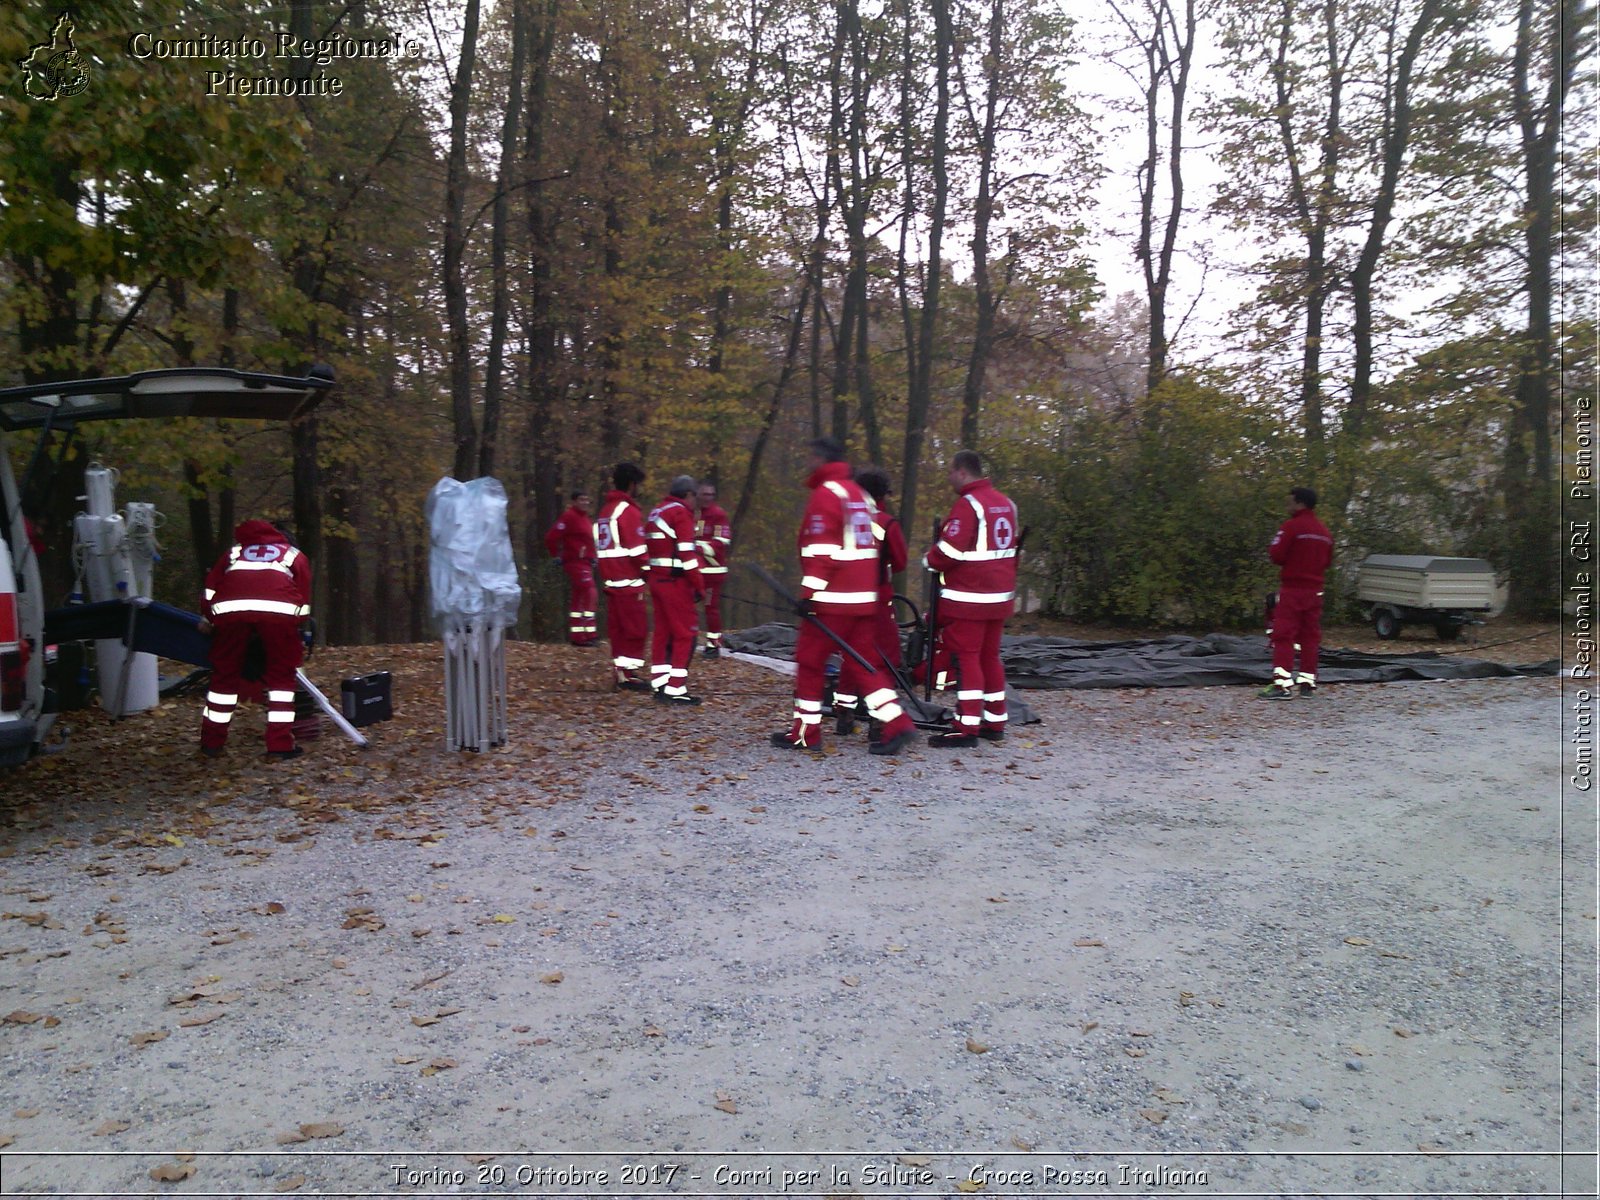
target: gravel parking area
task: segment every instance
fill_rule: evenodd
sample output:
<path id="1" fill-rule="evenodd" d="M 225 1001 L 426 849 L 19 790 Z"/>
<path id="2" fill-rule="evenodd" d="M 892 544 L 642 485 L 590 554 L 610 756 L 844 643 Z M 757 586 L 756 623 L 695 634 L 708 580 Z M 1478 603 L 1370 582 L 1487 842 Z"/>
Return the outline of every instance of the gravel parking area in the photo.
<path id="1" fill-rule="evenodd" d="M 604 689 L 604 663 L 575 649 L 513 644 L 512 744 L 481 756 L 444 752 L 436 647 L 380 647 L 325 653 L 309 669 L 325 690 L 356 670 L 394 669 L 398 715 L 360 752 L 328 732 L 292 765 L 260 759 L 260 711 L 247 708 L 225 759 L 196 758 L 197 699 L 114 725 L 86 714 L 66 750 L 5 777 L 0 822 L 0 1134 L 5 1193 L 727 1195 L 1593 1193 L 1596 1144 L 1594 800 L 1563 789 L 1561 680 L 1531 679 L 1328 687 L 1318 699 L 1263 705 L 1244 688 L 1026 694 L 1045 722 L 954 756 L 918 745 L 897 761 L 870 757 L 858 738 L 818 756 L 783 754 L 764 742 L 784 722 L 786 680 L 740 662 L 696 663 L 690 682 L 708 703 L 687 714 Z"/>

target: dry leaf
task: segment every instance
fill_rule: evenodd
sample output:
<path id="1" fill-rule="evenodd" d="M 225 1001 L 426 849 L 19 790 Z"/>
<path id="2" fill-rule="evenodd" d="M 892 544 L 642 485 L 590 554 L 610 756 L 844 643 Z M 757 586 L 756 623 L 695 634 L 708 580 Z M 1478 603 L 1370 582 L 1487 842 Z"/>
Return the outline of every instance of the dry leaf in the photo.
<path id="1" fill-rule="evenodd" d="M 305 1184 L 307 1178 L 302 1173 L 283 1180 L 276 1184 L 274 1190 L 281 1193 L 296 1190 Z"/>
<path id="2" fill-rule="evenodd" d="M 439 1018 L 434 1016 L 417 1016 L 415 1015 L 411 1017 L 411 1022 L 414 1026 L 423 1027 L 429 1026 L 438 1022 Z"/>
<path id="3" fill-rule="evenodd" d="M 41 1015 L 24 1010 L 15 1010 L 4 1017 L 3 1022 L 7 1024 L 31 1024 L 41 1020 Z"/>
<path id="4" fill-rule="evenodd" d="M 1175 1105 L 1187 1104 L 1187 1102 L 1176 1095 L 1171 1089 L 1163 1087 L 1157 1087 L 1154 1093 L 1157 1099 L 1165 1103 Z"/>
<path id="5" fill-rule="evenodd" d="M 713 1105 L 714 1109 L 730 1114 L 736 1114 L 738 1110 L 735 1103 L 732 1099 L 719 1099 Z"/>
<path id="6" fill-rule="evenodd" d="M 133 1034 L 130 1040 L 133 1045 L 141 1047 L 164 1040 L 169 1036 L 169 1031 L 165 1030 L 145 1032 Z"/>
<path id="7" fill-rule="evenodd" d="M 196 1172 L 195 1166 L 191 1164 L 172 1163 L 159 1165 L 149 1170 L 149 1177 L 153 1180 L 160 1182 L 178 1182 L 192 1177 Z"/>
<path id="8" fill-rule="evenodd" d="M 291 1131 L 277 1134 L 274 1139 L 277 1145 L 290 1145 L 304 1142 L 308 1139 L 300 1133 Z"/>
<path id="9" fill-rule="evenodd" d="M 555 985 L 561 983 L 564 979 L 564 973 L 560 971 L 555 971 L 541 977 L 540 982 L 549 985 Z"/>
<path id="10" fill-rule="evenodd" d="M 323 1122 L 319 1123 L 301 1124 L 299 1128 L 300 1134 L 309 1139 L 323 1139 L 341 1136 L 344 1132 L 344 1126 L 331 1122 Z"/>
<path id="11" fill-rule="evenodd" d="M 494 923 L 505 924 L 514 923 L 517 919 L 514 915 L 505 913 L 495 914 L 491 919 Z"/>
<path id="12" fill-rule="evenodd" d="M 1165 1111 L 1154 1109 L 1140 1109 L 1140 1115 L 1153 1123 L 1162 1123 L 1167 1119 L 1168 1115 Z"/>
<path id="13" fill-rule="evenodd" d="M 1437 1143 L 1418 1143 L 1418 1149 L 1421 1153 L 1432 1155 L 1448 1153 L 1448 1148 Z"/>
<path id="14" fill-rule="evenodd" d="M 115 1134 L 128 1130 L 131 1126 L 129 1122 L 112 1119 L 104 1122 L 92 1132 L 92 1136 L 103 1136 Z"/>
<path id="15" fill-rule="evenodd" d="M 975 1193 L 984 1189 L 985 1183 L 968 1178 L 956 1181 L 955 1187 L 959 1191 L 965 1193 Z"/>
<path id="16" fill-rule="evenodd" d="M 1024 1140 L 1019 1136 L 1013 1136 L 1010 1143 L 1019 1150 L 1030 1154 L 1035 1149 L 1035 1145 Z"/>
<path id="17" fill-rule="evenodd" d="M 1395 1027 L 1393 1031 L 1396 1037 L 1409 1038 L 1415 1035 L 1412 1030 L 1401 1027 Z"/>
<path id="18" fill-rule="evenodd" d="M 923 1155 L 901 1155 L 897 1157 L 897 1161 L 903 1165 L 915 1167 L 923 1167 L 931 1165 L 933 1158 Z"/>
<path id="19" fill-rule="evenodd" d="M 16 1141 L 14 1135 L 8 1134 L 0 1135 L 0 1149 L 10 1146 Z"/>
<path id="20" fill-rule="evenodd" d="M 966 1050 L 974 1054 L 982 1054 L 988 1052 L 990 1048 L 987 1044 L 982 1043 L 968 1036 L 965 1043 Z"/>
<path id="21" fill-rule="evenodd" d="M 396 1056 L 391 1060 L 397 1065 L 411 1065 L 421 1060 L 419 1056 Z"/>
<path id="22" fill-rule="evenodd" d="M 1135 1058 L 1146 1056 L 1147 1051 L 1143 1049 L 1129 1046 L 1124 1048 L 1124 1051 L 1127 1056 Z"/>
<path id="23" fill-rule="evenodd" d="M 1099 1021 L 1088 1021 L 1081 1023 L 1080 1028 L 1083 1033 L 1087 1033 L 1099 1027 Z"/>
<path id="24" fill-rule="evenodd" d="M 30 1119 L 38 1116 L 41 1110 L 37 1109 L 18 1109 L 14 1111 L 13 1116 L 18 1119 Z"/>
<path id="25" fill-rule="evenodd" d="M 1368 946 L 1372 944 L 1370 940 L 1366 938 L 1357 936 L 1347 936 L 1342 940 L 1347 944 L 1353 946 Z"/>
<path id="26" fill-rule="evenodd" d="M 1101 939 L 1095 938 L 1081 938 L 1074 940 L 1073 945 L 1080 948 L 1097 947 L 1104 947 L 1105 943 Z"/>
<path id="27" fill-rule="evenodd" d="M 225 1016 L 226 1012 L 218 1008 L 205 1013 L 198 1014 L 181 1019 L 179 1023 L 181 1027 L 193 1027 L 202 1026 Z"/>
<path id="28" fill-rule="evenodd" d="M 664 1037 L 664 1031 L 658 1027 L 650 1024 L 643 1029 L 643 1036 L 655 1038 Z"/>
<path id="29" fill-rule="evenodd" d="M 250 911 L 259 915 L 278 915 L 286 912 L 286 906 L 280 902 L 274 901 L 252 907 Z"/>
<path id="30" fill-rule="evenodd" d="M 860 981 L 858 977 L 854 976 L 846 976 L 841 978 L 841 981 L 845 986 L 853 988 L 859 986 Z"/>
<path id="31" fill-rule="evenodd" d="M 1147 1030 L 1130 1030 L 1130 1036 L 1138 1038 L 1146 1038 L 1154 1036 L 1152 1032 Z"/>

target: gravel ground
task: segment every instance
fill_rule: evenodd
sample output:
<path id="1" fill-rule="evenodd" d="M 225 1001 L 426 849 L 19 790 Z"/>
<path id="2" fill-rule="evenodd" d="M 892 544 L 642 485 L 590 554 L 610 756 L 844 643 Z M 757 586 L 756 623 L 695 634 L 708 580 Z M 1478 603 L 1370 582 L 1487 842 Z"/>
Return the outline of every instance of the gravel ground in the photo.
<path id="1" fill-rule="evenodd" d="M 310 670 L 325 686 L 353 670 L 394 669 L 399 714 L 364 752 L 326 735 L 294 765 L 259 760 L 260 710 L 246 709 L 227 759 L 192 758 L 199 702 L 183 700 L 117 725 L 86 715 L 65 751 L 6 777 L 0 815 L 0 1139 L 5 1193 L 952 1194 L 1149 1194 L 1594 1193 L 1593 1159 L 1556 1154 L 1595 1145 L 1594 802 L 1561 789 L 1561 681 L 1545 679 L 1329 687 L 1317 700 L 1262 705 L 1245 688 L 1027 694 L 1045 722 L 955 756 L 919 746 L 897 761 L 869 757 L 858 740 L 813 758 L 768 749 L 764 734 L 783 724 L 785 680 L 740 663 L 697 664 L 691 680 L 708 704 L 689 714 L 604 690 L 592 653 L 513 644 L 512 745 L 480 756 L 443 751 L 436 647 L 385 647 L 323 655 Z"/>

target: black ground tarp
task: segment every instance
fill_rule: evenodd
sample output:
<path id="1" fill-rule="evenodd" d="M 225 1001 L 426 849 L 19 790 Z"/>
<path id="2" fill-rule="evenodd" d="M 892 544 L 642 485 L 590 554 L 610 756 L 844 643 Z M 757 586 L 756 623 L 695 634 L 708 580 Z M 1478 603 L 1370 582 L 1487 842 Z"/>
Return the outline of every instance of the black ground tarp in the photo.
<path id="1" fill-rule="evenodd" d="M 1098 642 L 1056 637 L 1004 637 L 1001 652 L 1009 685 L 1025 689 L 1210 686 L 1232 684 L 1262 684 L 1271 677 L 1270 648 L 1265 638 L 1215 634 L 1200 638 L 1176 635 L 1158 639 Z M 1318 680 L 1323 683 L 1346 683 L 1557 675 L 1558 661 L 1514 666 L 1432 651 L 1402 654 L 1376 654 L 1323 647 L 1319 657 Z M 796 630 L 785 624 L 767 624 L 723 635 L 725 649 L 792 659 Z"/>

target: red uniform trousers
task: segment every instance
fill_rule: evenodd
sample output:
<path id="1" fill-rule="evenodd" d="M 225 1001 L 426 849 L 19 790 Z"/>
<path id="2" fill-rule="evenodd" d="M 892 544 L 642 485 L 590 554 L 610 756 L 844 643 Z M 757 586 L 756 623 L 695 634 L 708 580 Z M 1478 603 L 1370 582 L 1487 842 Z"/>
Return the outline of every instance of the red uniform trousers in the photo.
<path id="1" fill-rule="evenodd" d="M 644 651 L 648 625 L 645 597 L 645 586 L 607 589 L 607 635 L 610 642 L 614 666 L 620 678 L 629 678 L 644 666 Z"/>
<path id="2" fill-rule="evenodd" d="M 1320 624 L 1323 601 L 1322 591 L 1310 588 L 1286 587 L 1280 590 L 1272 617 L 1271 645 L 1273 653 L 1274 684 L 1286 688 L 1298 683 L 1315 684 L 1321 635 Z M 1295 654 L 1298 647 L 1301 671 L 1297 677 L 1294 673 Z"/>
<path id="3" fill-rule="evenodd" d="M 652 570 L 649 584 L 655 621 L 652 641 L 651 688 L 669 695 L 687 695 L 688 666 L 693 653 L 698 617 L 693 584 L 687 577 L 660 578 L 666 573 Z"/>
<path id="4" fill-rule="evenodd" d="M 808 620 L 799 625 L 796 648 L 795 709 L 789 736 L 793 742 L 810 746 L 820 745 L 822 704 L 826 662 L 838 649 L 837 644 Z M 849 655 L 843 655 L 835 702 L 844 694 L 865 699 L 869 716 L 883 724 L 882 738 L 887 741 L 915 727 L 896 700 L 892 676 L 881 665 L 866 673 Z M 818 618 L 870 663 L 876 658 L 877 613 L 859 615 L 819 614 Z"/>
<path id="5" fill-rule="evenodd" d="M 598 631 L 596 622 L 597 592 L 592 562 L 586 561 L 562 563 L 569 582 L 569 641 L 576 645 L 592 644 L 598 640 Z"/>
<path id="6" fill-rule="evenodd" d="M 976 734 L 981 726 L 1003 731 L 1007 720 L 1005 677 L 999 651 L 1004 618 L 976 619 L 953 616 L 942 622 L 943 638 L 957 681 L 957 700 L 956 733 Z"/>
<path id="7" fill-rule="evenodd" d="M 704 600 L 706 642 L 708 646 L 719 646 L 721 641 L 723 626 L 720 608 L 720 595 L 724 579 L 722 574 L 703 571 L 704 579 L 703 595 Z"/>
<path id="8" fill-rule="evenodd" d="M 244 613 L 215 617 L 210 651 L 212 674 L 203 712 L 201 747 L 219 750 L 227 741 L 230 721 L 237 707 L 243 682 L 240 676 L 251 634 L 259 635 L 265 651 L 266 665 L 263 679 L 267 700 L 265 740 L 267 751 L 291 751 L 295 745 L 293 731 L 296 672 L 304 659 L 297 618 L 270 614 Z"/>
<path id="9" fill-rule="evenodd" d="M 875 644 L 892 666 L 899 667 L 903 665 L 903 661 L 900 631 L 896 621 L 891 594 L 881 606 L 875 617 L 876 625 Z M 868 655 L 869 661 L 877 662 L 876 656 Z"/>

